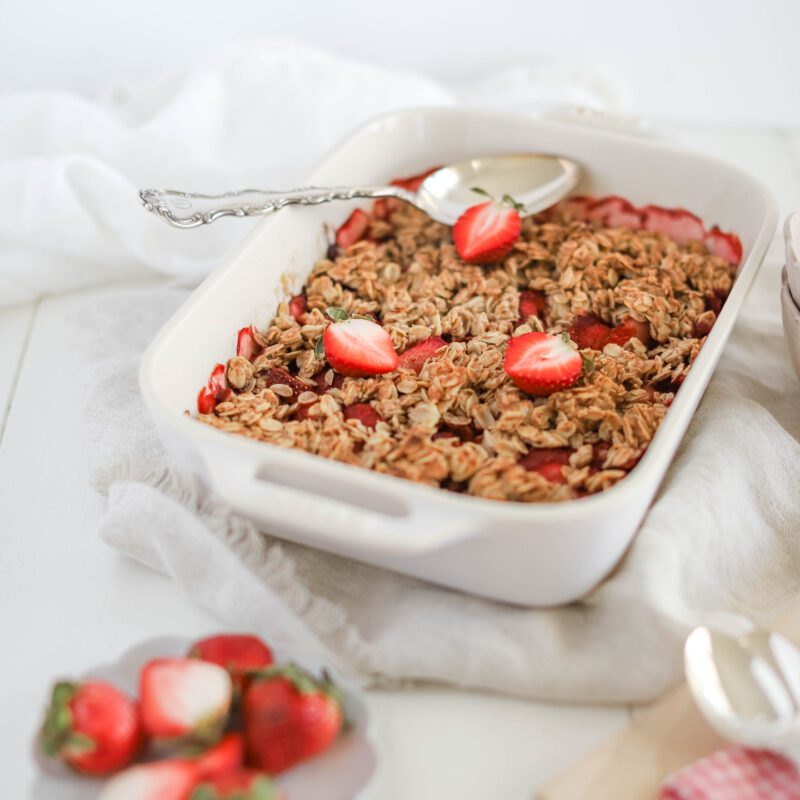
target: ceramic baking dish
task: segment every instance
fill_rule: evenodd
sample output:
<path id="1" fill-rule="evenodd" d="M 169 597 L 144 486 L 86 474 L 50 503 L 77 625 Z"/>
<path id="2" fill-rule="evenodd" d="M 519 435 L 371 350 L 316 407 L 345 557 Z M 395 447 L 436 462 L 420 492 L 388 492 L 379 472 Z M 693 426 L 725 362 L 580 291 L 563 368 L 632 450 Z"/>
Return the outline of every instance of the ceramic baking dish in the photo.
<path id="1" fill-rule="evenodd" d="M 707 384 L 777 224 L 774 202 L 760 184 L 734 167 L 654 141 L 567 123 L 462 109 L 422 109 L 390 114 L 363 126 L 343 142 L 307 180 L 310 185 L 370 184 L 478 155 L 536 151 L 567 155 L 585 168 L 578 194 L 621 194 L 637 205 L 686 206 L 706 222 L 740 234 L 745 256 L 731 294 L 693 368 L 643 459 L 628 477 L 604 493 L 562 504 L 502 503 L 435 489 L 319 457 L 221 432 L 188 416 L 214 362 L 224 362 L 235 353 L 235 332 L 252 322 L 264 328 L 273 315 L 278 302 L 300 288 L 316 260 L 327 250 L 329 231 L 338 226 L 358 203 L 333 203 L 316 207 L 289 207 L 263 220 L 221 266 L 193 294 L 156 337 L 144 356 L 140 375 L 143 394 L 164 441 L 181 465 L 198 473 L 219 497 L 278 536 L 464 591 L 522 605 L 556 605 L 577 599 L 594 587 L 622 557 L 651 502 Z"/>

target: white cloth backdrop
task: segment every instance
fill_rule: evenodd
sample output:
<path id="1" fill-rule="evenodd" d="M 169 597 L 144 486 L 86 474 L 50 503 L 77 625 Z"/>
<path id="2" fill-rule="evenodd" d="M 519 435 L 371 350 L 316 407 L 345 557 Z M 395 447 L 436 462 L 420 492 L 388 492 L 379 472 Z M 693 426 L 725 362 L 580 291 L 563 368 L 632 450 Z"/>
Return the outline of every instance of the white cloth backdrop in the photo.
<path id="1" fill-rule="evenodd" d="M 696 621 L 738 612 L 764 618 L 800 591 L 799 387 L 786 362 L 776 293 L 778 261 L 765 265 L 706 396 L 652 510 L 621 567 L 583 602 L 558 610 L 525 610 L 463 595 L 275 539 L 236 516 L 168 463 L 139 395 L 135 376 L 141 352 L 159 327 L 246 228 L 231 223 L 189 233 L 169 229 L 143 213 L 135 197 L 138 186 L 157 185 L 212 191 L 247 185 L 292 185 L 345 133 L 370 116 L 393 108 L 497 97 L 491 82 L 455 93 L 425 79 L 349 62 L 291 42 L 264 42 L 229 49 L 183 73 L 112 89 L 99 100 L 64 94 L 0 95 L 0 303 L 22 302 L 46 293 L 159 272 L 177 279 L 171 285 L 122 290 L 79 316 L 90 358 L 88 423 L 96 486 L 110 498 L 100 534 L 105 541 L 154 568 L 169 573 L 196 599 L 234 627 L 256 629 L 267 637 L 322 652 L 328 661 L 368 684 L 427 679 L 530 696 L 576 700 L 639 701 L 655 696 L 680 676 L 682 636 Z M 617 89 L 560 66 L 544 72 L 514 71 L 497 80 L 505 104 L 518 107 L 562 101 L 615 107 Z"/>

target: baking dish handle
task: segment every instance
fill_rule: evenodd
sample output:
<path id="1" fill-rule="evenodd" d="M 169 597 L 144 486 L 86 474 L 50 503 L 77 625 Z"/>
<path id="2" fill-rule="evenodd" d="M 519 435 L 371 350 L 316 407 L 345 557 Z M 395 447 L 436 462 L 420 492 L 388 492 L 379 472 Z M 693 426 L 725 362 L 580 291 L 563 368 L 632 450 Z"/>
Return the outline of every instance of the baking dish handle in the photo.
<path id="1" fill-rule="evenodd" d="M 368 548 L 370 553 L 396 557 L 411 557 L 423 555 L 469 537 L 474 531 L 474 521 L 450 519 L 440 514 L 415 512 L 403 504 L 388 513 L 367 508 L 365 503 L 353 503 L 341 498 L 337 498 L 283 484 L 262 475 L 254 464 L 225 459 L 206 459 L 213 491 L 236 510 L 277 531 L 290 529 L 301 535 L 308 529 L 315 530 L 315 539 L 323 538 L 349 553 Z M 373 497 L 372 505 L 378 505 L 380 498 Z"/>

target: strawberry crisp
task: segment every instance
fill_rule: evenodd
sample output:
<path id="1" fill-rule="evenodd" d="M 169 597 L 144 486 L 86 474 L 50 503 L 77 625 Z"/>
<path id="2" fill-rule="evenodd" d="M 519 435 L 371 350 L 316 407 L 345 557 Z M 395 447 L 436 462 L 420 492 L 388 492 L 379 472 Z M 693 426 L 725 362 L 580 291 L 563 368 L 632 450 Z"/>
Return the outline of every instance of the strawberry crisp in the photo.
<path id="1" fill-rule="evenodd" d="M 531 502 L 568 500 L 596 493 L 623 479 L 643 455 L 705 340 L 731 288 L 742 249 L 738 239 L 681 210 L 634 206 L 622 198 L 573 198 L 539 215 L 521 219 L 512 198 L 482 200 L 452 227 L 434 222 L 408 204 L 379 199 L 371 212 L 356 211 L 340 229 L 326 257 L 315 265 L 301 294 L 282 304 L 265 330 L 252 326 L 239 332 L 237 355 L 215 369 L 198 399 L 198 419 L 223 430 L 437 487 L 491 499 Z"/>

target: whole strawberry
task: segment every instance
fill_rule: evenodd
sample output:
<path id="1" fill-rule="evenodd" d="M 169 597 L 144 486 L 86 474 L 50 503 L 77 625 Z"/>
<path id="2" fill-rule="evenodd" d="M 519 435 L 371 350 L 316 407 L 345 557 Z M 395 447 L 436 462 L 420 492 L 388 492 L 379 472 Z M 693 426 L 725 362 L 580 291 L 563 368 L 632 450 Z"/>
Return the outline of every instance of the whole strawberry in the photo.
<path id="1" fill-rule="evenodd" d="M 273 656 L 269 647 L 258 637 L 246 634 L 220 634 L 203 639 L 192 645 L 188 654 L 189 658 L 197 658 L 223 667 L 231 674 L 236 690 L 243 687 L 247 671 L 269 667 L 273 662 Z"/>
<path id="2" fill-rule="evenodd" d="M 84 773 L 98 775 L 112 773 L 128 765 L 137 754 L 143 741 L 137 704 L 113 685 L 100 681 L 86 681 L 81 683 L 59 682 L 54 686 L 50 704 L 40 735 L 41 748 L 49 756 L 59 758 L 73 768 Z"/>
<path id="3" fill-rule="evenodd" d="M 211 779 L 201 781 L 194 789 L 189 800 L 280 800 L 284 797 L 272 780 L 266 774 L 250 769 L 239 769 L 231 772 L 221 774 Z"/>
<path id="4" fill-rule="evenodd" d="M 458 254 L 465 262 L 479 264 L 493 263 L 508 255 L 521 232 L 521 221 L 520 212 L 524 208 L 506 194 L 499 203 L 493 199 L 471 207 L 460 216 L 453 228 L 453 240 Z M 473 191 L 491 197 L 482 189 L 474 188 Z"/>
<path id="5" fill-rule="evenodd" d="M 209 743 L 217 740 L 228 718 L 232 701 L 232 682 L 228 671 L 218 665 L 195 659 L 163 658 L 150 661 L 143 668 L 140 675 L 140 704 L 142 725 L 146 733 L 154 739 L 168 742 L 172 741 Z"/>
<path id="6" fill-rule="evenodd" d="M 295 665 L 270 668 L 254 679 L 244 695 L 243 713 L 246 755 L 249 763 L 270 774 L 278 774 L 326 750 L 335 740 L 343 726 L 343 713 L 337 690 L 329 680 L 318 681 Z"/>

